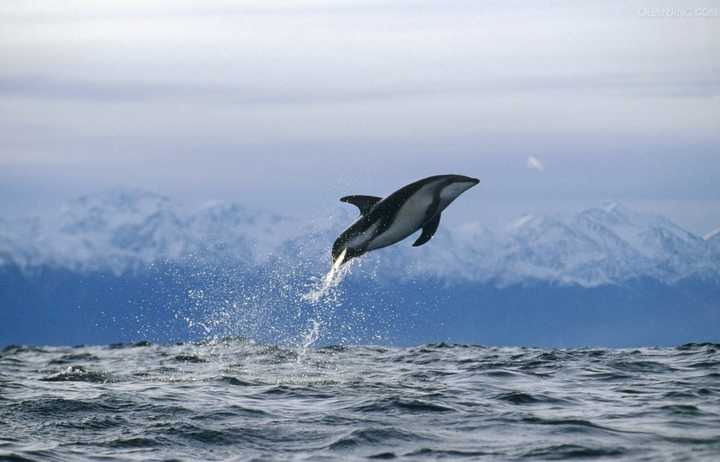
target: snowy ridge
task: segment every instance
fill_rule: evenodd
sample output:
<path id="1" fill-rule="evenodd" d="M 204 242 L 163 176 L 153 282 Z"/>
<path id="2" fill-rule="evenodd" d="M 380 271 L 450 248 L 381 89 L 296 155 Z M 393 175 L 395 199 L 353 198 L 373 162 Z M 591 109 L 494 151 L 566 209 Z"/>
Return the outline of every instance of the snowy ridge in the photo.
<path id="1" fill-rule="evenodd" d="M 527 215 L 515 221 L 500 233 L 478 227 L 470 234 L 451 246 L 463 250 L 452 256 L 464 265 L 465 270 L 456 274 L 467 279 L 490 282 L 500 286 L 537 281 L 594 286 L 617 283 L 640 278 L 651 278 L 668 283 L 694 277 L 717 280 L 720 273 L 720 253 L 705 240 L 683 229 L 664 217 L 639 213 L 615 203 L 599 208 L 586 209 L 569 217 L 558 217 Z M 441 261 L 440 249 L 428 249 L 423 257 Z M 440 264 L 424 266 L 424 271 L 433 271 L 431 267 L 440 268 Z"/>
<path id="2" fill-rule="evenodd" d="M 139 190 L 116 189 L 102 194 L 81 197 L 69 203 L 53 214 L 4 224 L 0 233 L 0 264 L 14 263 L 22 267 L 37 267 L 46 265 L 77 270 L 108 270 L 116 274 L 141 269 L 150 264 L 167 263 L 230 262 L 234 264 L 254 265 L 268 258 L 278 233 L 288 228 L 288 220 L 272 214 L 251 211 L 239 205 L 219 202 L 209 203 L 195 211 L 184 210 L 164 196 Z"/>
<path id="3" fill-rule="evenodd" d="M 106 193 L 78 198 L 54 214 L 16 221 L 0 221 L 0 265 L 14 264 L 24 268 L 51 266 L 80 271 L 109 271 L 120 274 L 160 263 L 226 265 L 251 268 L 278 263 L 322 272 L 329 263 L 329 250 L 336 235 L 355 218 L 342 206 L 307 223 L 274 214 L 250 210 L 237 204 L 220 202 L 209 203 L 197 210 L 183 209 L 166 197 L 138 190 L 114 190 Z M 720 233 L 700 238 L 661 216 L 640 213 L 618 204 L 612 203 L 564 217 L 527 214 L 501 229 L 490 229 L 474 222 L 452 229 L 441 226 L 431 244 L 418 248 L 410 248 L 410 241 L 369 255 L 360 263 L 369 273 L 402 278 L 432 277 L 449 282 L 460 280 L 482 282 L 502 286 L 539 282 L 593 286 L 622 283 L 636 278 L 650 278 L 670 284 L 690 277 L 720 281 Z"/>

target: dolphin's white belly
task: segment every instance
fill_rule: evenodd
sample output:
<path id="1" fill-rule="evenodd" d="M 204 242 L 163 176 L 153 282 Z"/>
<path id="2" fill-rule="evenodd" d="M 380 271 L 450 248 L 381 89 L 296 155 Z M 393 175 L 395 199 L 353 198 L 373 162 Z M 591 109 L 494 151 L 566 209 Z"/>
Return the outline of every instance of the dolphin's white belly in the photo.
<path id="1" fill-rule="evenodd" d="M 411 235 L 421 227 L 427 217 L 427 212 L 433 201 L 433 193 L 437 186 L 434 182 L 424 186 L 414 194 L 402 205 L 390 227 L 371 241 L 367 249 L 368 251 L 388 246 L 400 241 Z"/>

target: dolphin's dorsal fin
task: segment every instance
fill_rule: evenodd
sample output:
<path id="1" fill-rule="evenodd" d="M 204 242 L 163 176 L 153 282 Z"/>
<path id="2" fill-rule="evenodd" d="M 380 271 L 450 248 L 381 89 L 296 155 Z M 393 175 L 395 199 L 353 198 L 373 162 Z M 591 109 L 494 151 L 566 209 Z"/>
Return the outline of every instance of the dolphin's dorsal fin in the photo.
<path id="1" fill-rule="evenodd" d="M 437 230 L 440 222 L 441 213 L 439 213 L 427 223 L 423 226 L 421 235 L 418 238 L 413 244 L 414 247 L 420 246 L 424 244 L 430 240 L 433 236 Z"/>
<path id="2" fill-rule="evenodd" d="M 351 196 L 346 196 L 341 198 L 340 201 L 344 202 L 349 203 L 356 206 L 360 209 L 361 214 L 364 215 L 378 202 L 383 199 L 375 196 L 359 195 L 353 195 Z"/>

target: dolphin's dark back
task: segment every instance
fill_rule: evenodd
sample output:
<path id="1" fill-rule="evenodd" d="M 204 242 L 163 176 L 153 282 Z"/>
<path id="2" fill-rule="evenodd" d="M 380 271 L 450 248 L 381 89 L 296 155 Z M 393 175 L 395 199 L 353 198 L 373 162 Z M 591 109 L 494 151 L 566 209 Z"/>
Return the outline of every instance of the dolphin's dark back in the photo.
<path id="1" fill-rule="evenodd" d="M 405 186 L 394 192 L 375 205 L 367 215 L 368 223 L 371 223 L 377 220 L 381 220 L 381 225 L 378 234 L 382 233 L 391 223 L 402 206 L 409 198 L 425 185 L 431 182 L 440 179 L 446 175 L 438 175 L 429 177 L 416 181 Z"/>

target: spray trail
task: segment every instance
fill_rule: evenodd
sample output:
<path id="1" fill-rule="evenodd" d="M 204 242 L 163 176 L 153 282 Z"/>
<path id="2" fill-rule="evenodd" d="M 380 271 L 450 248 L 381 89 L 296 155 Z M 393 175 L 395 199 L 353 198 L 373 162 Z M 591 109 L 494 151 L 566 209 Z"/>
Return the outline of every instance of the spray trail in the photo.
<path id="1" fill-rule="evenodd" d="M 314 304 L 318 303 L 332 293 L 332 290 L 340 284 L 350 271 L 351 266 L 350 262 L 343 266 L 347 250 L 346 248 L 339 256 L 333 264 L 331 268 L 325 276 L 306 293 L 301 296 L 301 300 Z"/>

